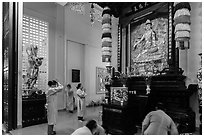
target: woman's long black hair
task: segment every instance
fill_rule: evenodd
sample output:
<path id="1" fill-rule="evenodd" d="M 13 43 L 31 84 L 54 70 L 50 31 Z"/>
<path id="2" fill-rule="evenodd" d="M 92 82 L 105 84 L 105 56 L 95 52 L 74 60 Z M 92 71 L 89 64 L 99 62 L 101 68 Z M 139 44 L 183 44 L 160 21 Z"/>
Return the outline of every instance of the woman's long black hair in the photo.
<path id="1" fill-rule="evenodd" d="M 76 88 L 79 89 L 81 87 L 81 83 L 79 83 Z"/>

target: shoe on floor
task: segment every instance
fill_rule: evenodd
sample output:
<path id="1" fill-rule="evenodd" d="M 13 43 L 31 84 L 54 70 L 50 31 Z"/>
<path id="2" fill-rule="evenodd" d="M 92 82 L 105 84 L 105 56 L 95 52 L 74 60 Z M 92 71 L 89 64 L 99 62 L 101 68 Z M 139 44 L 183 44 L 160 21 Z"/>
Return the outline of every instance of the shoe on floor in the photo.
<path id="1" fill-rule="evenodd" d="M 56 131 L 54 131 L 53 130 L 52 135 L 56 135 Z"/>
<path id="2" fill-rule="evenodd" d="M 84 118 L 82 117 L 78 117 L 78 120 L 84 121 Z"/>

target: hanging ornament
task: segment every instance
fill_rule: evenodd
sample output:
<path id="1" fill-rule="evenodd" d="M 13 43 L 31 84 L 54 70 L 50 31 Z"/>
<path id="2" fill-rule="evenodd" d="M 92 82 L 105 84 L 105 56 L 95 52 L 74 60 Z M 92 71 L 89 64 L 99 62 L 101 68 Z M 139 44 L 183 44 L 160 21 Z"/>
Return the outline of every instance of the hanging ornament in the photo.
<path id="1" fill-rule="evenodd" d="M 111 11 L 109 7 L 105 7 L 103 10 L 102 15 L 102 38 L 101 36 L 102 40 L 102 62 L 106 62 L 106 66 L 107 68 L 111 67 L 111 63 L 112 49 L 112 42 L 111 27 Z"/>
<path id="2" fill-rule="evenodd" d="M 93 3 L 91 4 L 90 17 L 90 21 L 92 25 L 94 24 L 95 16 L 94 17 L 95 12 Z"/>
<path id="3" fill-rule="evenodd" d="M 191 11 L 190 4 L 187 2 L 175 2 L 174 5 L 175 10 L 174 19 L 174 23 L 175 29 L 174 34 L 175 32 L 176 47 L 177 47 L 182 50 L 191 48 L 190 47 L 189 45 L 190 35 L 190 30 L 191 32 L 190 25 L 191 24 L 190 17 L 190 9 Z"/>

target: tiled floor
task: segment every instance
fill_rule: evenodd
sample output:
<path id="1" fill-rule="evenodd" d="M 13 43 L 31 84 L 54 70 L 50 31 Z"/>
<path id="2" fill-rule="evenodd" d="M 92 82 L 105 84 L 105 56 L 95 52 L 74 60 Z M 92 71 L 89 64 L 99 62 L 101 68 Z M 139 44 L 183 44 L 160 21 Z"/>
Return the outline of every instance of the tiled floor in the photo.
<path id="1" fill-rule="evenodd" d="M 70 113 L 65 111 L 59 111 L 58 114 L 57 125 L 56 129 L 57 135 L 67 135 L 71 134 L 74 130 L 82 126 L 90 119 L 94 119 L 99 122 L 100 125 L 101 121 L 101 118 L 99 114 L 99 113 L 102 109 L 101 105 L 96 107 L 87 107 L 85 121 L 81 122 L 80 123 L 77 119 L 77 113 L 75 110 L 74 113 Z M 27 127 L 19 129 L 14 130 L 12 131 L 11 132 L 12 135 L 47 135 L 47 123 L 43 124 L 41 124 Z"/>
<path id="2" fill-rule="evenodd" d="M 100 106 L 96 106 L 98 107 L 87 107 L 87 108 L 85 120 L 86 121 L 80 122 L 77 120 L 77 115 L 76 110 L 74 113 L 70 113 L 65 111 L 59 111 L 58 115 L 56 131 L 57 133 L 57 135 L 69 135 L 76 129 L 84 125 L 88 121 L 86 120 L 94 119 L 101 124 L 102 124 L 102 120 L 99 112 L 102 111 L 102 107 Z M 47 123 L 43 124 L 36 125 L 14 130 L 10 132 L 13 135 L 47 135 Z M 135 135 L 141 135 L 141 129 L 138 129 L 138 133 Z M 197 129 L 196 132 L 193 133 L 193 135 L 199 135 L 199 133 Z"/>

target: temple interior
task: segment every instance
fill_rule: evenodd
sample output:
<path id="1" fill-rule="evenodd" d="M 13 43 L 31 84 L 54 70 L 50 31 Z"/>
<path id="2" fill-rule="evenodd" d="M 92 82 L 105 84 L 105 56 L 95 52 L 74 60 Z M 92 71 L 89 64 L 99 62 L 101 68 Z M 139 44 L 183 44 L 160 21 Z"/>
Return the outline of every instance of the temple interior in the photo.
<path id="1" fill-rule="evenodd" d="M 154 110 L 159 101 L 164 104 L 165 112 L 174 122 L 179 134 L 198 135 L 202 135 L 202 2 L 2 2 L 2 46 L 1 46 L 2 56 L 2 134 L 21 135 L 47 135 L 47 130 L 48 120 L 47 95 L 49 81 L 55 80 L 62 84 L 63 88 L 57 93 L 56 109 L 57 113 L 56 135 L 70 135 L 77 129 L 86 125 L 86 122 L 93 119 L 104 128 L 107 135 L 142 135 L 143 122 L 147 114 Z M 84 121 L 80 121 L 78 111 L 80 105 L 78 103 L 78 86 L 80 82 L 83 86 L 86 96 L 84 100 Z M 69 100 L 66 88 L 69 83 L 73 91 L 73 111 L 71 114 L 67 109 Z"/>

